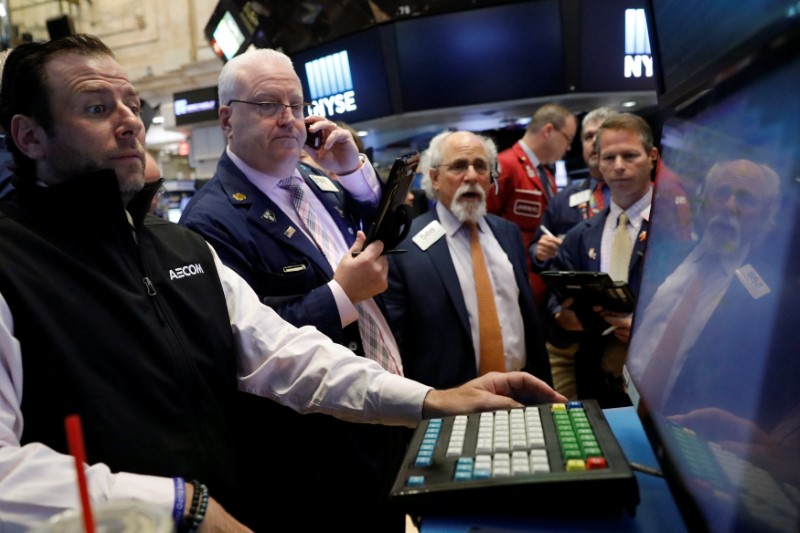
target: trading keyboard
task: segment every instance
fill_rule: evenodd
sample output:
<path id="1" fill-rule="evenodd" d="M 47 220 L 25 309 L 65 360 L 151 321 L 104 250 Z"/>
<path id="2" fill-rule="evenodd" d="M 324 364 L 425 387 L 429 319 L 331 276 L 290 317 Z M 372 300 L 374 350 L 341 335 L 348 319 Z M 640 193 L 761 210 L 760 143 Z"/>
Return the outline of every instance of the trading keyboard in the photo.
<path id="1" fill-rule="evenodd" d="M 391 492 L 392 501 L 413 516 L 460 514 L 522 514 L 527 515 L 568 514 L 618 514 L 624 507 L 632 516 L 640 500 L 635 477 L 610 429 L 601 410 L 595 400 L 536 406 L 423 421 L 415 431 L 401 469 Z"/>
<path id="2" fill-rule="evenodd" d="M 717 506 L 721 509 L 708 517 L 711 527 L 705 528 L 711 530 L 730 529 L 730 508 L 736 506 L 738 512 L 737 521 L 737 531 L 787 531 L 797 532 L 800 525 L 800 489 L 788 482 L 777 480 L 771 473 L 715 443 L 703 440 L 694 431 L 669 422 L 665 427 L 670 430 L 668 434 L 683 460 L 684 474 L 693 493 L 708 506 Z"/>

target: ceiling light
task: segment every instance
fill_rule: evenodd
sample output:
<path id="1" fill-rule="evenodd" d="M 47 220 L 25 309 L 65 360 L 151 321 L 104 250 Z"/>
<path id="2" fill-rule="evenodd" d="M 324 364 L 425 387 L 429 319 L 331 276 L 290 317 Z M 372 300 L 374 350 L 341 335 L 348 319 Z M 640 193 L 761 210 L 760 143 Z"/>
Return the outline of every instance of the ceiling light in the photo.
<path id="1" fill-rule="evenodd" d="M 635 101 L 627 101 L 625 102 L 621 103 L 622 107 L 627 108 L 635 107 L 637 104 L 637 102 Z"/>
<path id="2" fill-rule="evenodd" d="M 165 120 L 163 116 L 154 116 L 152 119 L 152 123 L 157 124 L 159 124 L 164 123 L 164 119 Z"/>

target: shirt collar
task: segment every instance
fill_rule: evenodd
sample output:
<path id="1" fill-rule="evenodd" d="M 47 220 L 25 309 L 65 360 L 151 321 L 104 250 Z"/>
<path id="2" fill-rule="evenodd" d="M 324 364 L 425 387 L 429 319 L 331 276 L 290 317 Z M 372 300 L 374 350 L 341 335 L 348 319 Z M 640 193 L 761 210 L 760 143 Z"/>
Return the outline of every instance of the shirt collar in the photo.
<path id="1" fill-rule="evenodd" d="M 612 200 L 610 206 L 610 211 L 609 216 L 613 220 L 617 220 L 619 216 L 623 211 L 627 213 L 631 225 L 637 228 L 641 226 L 642 220 L 648 220 L 649 216 L 652 199 L 653 188 L 650 186 L 646 194 L 626 209 L 623 209 Z"/>
<path id="2" fill-rule="evenodd" d="M 279 177 L 268 174 L 255 169 L 247 164 L 226 146 L 226 152 L 228 156 L 233 162 L 243 173 L 248 180 L 254 184 L 266 194 L 278 187 L 278 183 L 287 176 Z M 291 177 L 298 177 L 302 179 L 296 167 Z"/>
<path id="3" fill-rule="evenodd" d="M 518 143 L 525 153 L 534 167 L 538 167 L 540 165 L 540 161 L 536 155 L 531 148 L 527 145 L 520 139 Z"/>

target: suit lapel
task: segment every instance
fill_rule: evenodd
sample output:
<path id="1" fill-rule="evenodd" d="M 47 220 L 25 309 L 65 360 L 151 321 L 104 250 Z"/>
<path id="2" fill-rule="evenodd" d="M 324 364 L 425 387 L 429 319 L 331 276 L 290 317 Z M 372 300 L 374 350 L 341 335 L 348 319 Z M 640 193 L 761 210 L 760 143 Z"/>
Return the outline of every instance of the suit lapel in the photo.
<path id="1" fill-rule="evenodd" d="M 452 260 L 447 242 L 446 236 L 443 236 L 429 248 L 425 252 L 429 258 L 438 274 L 446 290 L 448 296 L 452 302 L 457 312 L 460 321 L 467 332 L 471 334 L 468 315 L 460 283 L 454 266 Z M 429 222 L 434 220 L 439 221 L 434 207 L 433 211 L 421 216 L 426 218 L 423 222 L 422 227 L 426 227 Z"/>
<path id="2" fill-rule="evenodd" d="M 221 183 L 228 199 L 233 204 L 248 208 L 247 217 L 249 226 L 274 241 L 280 243 L 282 247 L 292 248 L 305 257 L 317 268 L 326 273 L 328 278 L 333 277 L 333 270 L 328 262 L 316 246 L 273 201 L 250 182 L 224 153 L 219 166 L 225 171 L 220 173 Z"/>
<path id="3" fill-rule="evenodd" d="M 648 220 L 643 220 L 642 225 L 635 241 L 629 267 L 629 280 L 631 275 L 638 267 L 643 258 L 646 246 L 647 235 L 649 224 Z"/>

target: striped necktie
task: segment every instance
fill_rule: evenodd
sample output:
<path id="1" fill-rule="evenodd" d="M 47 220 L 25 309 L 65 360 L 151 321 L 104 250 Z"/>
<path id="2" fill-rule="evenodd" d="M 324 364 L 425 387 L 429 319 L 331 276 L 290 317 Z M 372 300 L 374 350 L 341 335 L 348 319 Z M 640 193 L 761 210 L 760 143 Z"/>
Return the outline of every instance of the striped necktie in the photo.
<path id="1" fill-rule="evenodd" d="M 290 192 L 293 206 L 319 250 L 326 258 L 334 270 L 341 259 L 332 240 L 328 236 L 321 223 L 312 209 L 299 182 L 300 178 L 289 177 L 279 181 L 278 186 Z M 402 376 L 402 365 L 392 354 L 385 341 L 378 325 L 370 310 L 378 308 L 371 299 L 366 301 L 354 304 L 359 316 L 358 325 L 366 357 L 375 361 L 388 371 Z"/>

